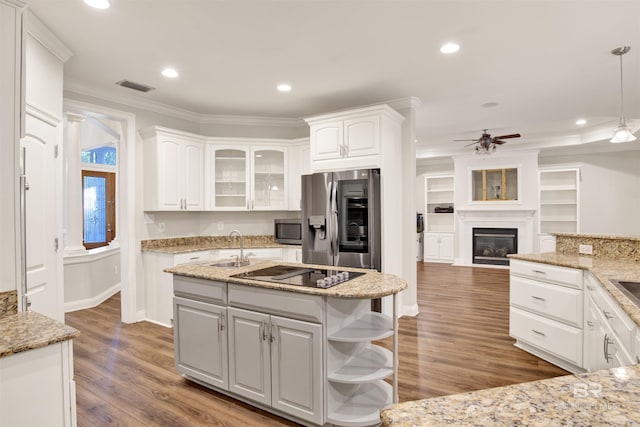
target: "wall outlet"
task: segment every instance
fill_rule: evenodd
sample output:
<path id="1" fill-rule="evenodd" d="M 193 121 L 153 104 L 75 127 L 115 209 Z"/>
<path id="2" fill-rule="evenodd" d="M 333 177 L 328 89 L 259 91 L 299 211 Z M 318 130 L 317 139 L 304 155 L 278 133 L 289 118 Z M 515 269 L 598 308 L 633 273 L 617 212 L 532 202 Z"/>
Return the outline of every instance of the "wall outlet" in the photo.
<path id="1" fill-rule="evenodd" d="M 224 222 L 222 221 L 218 221 L 217 226 L 218 231 L 220 231 L 224 230 Z"/>
<path id="2" fill-rule="evenodd" d="M 159 233 L 160 232 L 165 232 L 165 223 L 159 223 L 157 225 Z"/>
<path id="3" fill-rule="evenodd" d="M 590 255 L 593 253 L 593 249 L 592 245 L 581 245 L 583 244 L 579 245 L 579 253 L 581 254 L 585 254 Z"/>

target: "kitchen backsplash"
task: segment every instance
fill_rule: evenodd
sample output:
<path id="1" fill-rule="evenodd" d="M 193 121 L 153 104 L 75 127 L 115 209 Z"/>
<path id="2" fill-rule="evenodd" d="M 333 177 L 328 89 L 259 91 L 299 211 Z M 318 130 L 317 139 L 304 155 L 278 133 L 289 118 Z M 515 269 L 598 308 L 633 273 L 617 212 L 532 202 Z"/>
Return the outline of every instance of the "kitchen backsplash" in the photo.
<path id="1" fill-rule="evenodd" d="M 640 262 L 640 237 L 609 236 L 603 235 L 573 234 L 555 233 L 556 239 L 556 252 L 560 254 L 584 256 L 589 256 L 601 258 L 617 259 L 623 261 L 631 261 Z M 581 254 L 579 250 L 579 245 L 588 245 L 592 246 L 592 255 Z"/>
<path id="2" fill-rule="evenodd" d="M 227 236 L 194 236 L 192 237 L 184 237 L 161 239 L 141 240 L 141 251 L 147 251 L 155 249 L 179 246 L 187 246 L 200 247 L 204 249 L 214 249 L 239 248 L 240 239 L 236 236 L 231 237 Z M 249 235 L 243 237 L 245 247 L 261 247 L 280 246 L 275 241 L 273 235 Z"/>

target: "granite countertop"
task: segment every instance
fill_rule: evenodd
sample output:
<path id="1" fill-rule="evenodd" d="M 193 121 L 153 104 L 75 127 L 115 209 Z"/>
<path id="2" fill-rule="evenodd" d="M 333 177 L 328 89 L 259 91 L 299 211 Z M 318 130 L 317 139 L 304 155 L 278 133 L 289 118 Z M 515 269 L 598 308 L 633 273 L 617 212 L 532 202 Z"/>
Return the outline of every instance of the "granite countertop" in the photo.
<path id="1" fill-rule="evenodd" d="M 637 407 L 640 400 L 640 365 L 626 367 L 608 369 L 590 373 L 571 375 L 538 381 L 453 395 L 396 404 L 385 408 L 381 412 L 382 425 L 390 427 L 439 426 L 445 425 L 466 426 L 504 426 L 525 425 L 548 426 L 588 426 L 607 425 L 640 426 L 640 412 Z"/>
<path id="2" fill-rule="evenodd" d="M 640 263 L 632 261 L 626 260 L 621 261 L 607 258 L 602 258 L 561 254 L 550 252 L 549 253 L 527 254 L 517 254 L 509 255 L 510 258 L 515 259 L 586 270 L 594 274 L 603 286 L 635 323 L 640 325 L 640 308 L 611 283 L 611 279 L 625 280 L 630 281 L 640 281 Z"/>
<path id="3" fill-rule="evenodd" d="M 141 241 L 141 248 L 142 252 L 150 252 L 174 254 L 184 253 L 217 249 L 240 249 L 240 239 L 236 236 L 231 237 L 225 236 L 196 236 L 194 237 L 188 237 L 148 240 Z M 279 248 L 301 247 L 297 245 L 286 245 L 275 242 L 273 235 L 248 235 L 243 237 L 243 249 L 262 248 Z"/>
<path id="4" fill-rule="evenodd" d="M 249 279 L 229 277 L 232 275 L 278 265 L 289 265 L 301 268 L 310 268 L 327 269 L 326 265 L 297 264 L 272 261 L 257 261 L 248 266 L 235 268 L 212 267 L 211 262 L 188 264 L 165 269 L 164 271 L 178 275 L 210 280 L 215 280 L 251 286 L 310 294 L 344 298 L 350 298 L 373 299 L 395 294 L 407 288 L 406 281 L 395 275 L 382 273 L 372 270 L 343 267 L 338 267 L 342 271 L 362 272 L 366 274 L 332 287 L 324 289 L 257 281 Z"/>
<path id="5" fill-rule="evenodd" d="M 36 312 L 30 311 L 7 315 L 0 317 L 0 357 L 10 356 L 17 353 L 42 347 L 75 338 L 80 334 L 78 330 Z"/>

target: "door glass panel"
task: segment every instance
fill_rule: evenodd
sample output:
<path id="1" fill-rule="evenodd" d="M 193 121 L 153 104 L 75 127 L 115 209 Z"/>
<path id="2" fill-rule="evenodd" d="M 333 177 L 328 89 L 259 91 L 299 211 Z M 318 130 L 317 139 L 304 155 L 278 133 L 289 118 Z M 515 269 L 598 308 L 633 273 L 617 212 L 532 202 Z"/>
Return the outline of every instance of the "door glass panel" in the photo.
<path id="1" fill-rule="evenodd" d="M 84 231 L 84 243 L 97 243 L 106 241 L 106 179 L 102 177 L 85 176 L 83 180 L 83 191 Z"/>
<path id="2" fill-rule="evenodd" d="M 216 207 L 245 207 L 247 197 L 246 192 L 247 188 L 246 181 L 246 152 L 242 150 L 224 149 L 216 150 L 215 159 L 215 203 Z"/>
<path id="3" fill-rule="evenodd" d="M 255 164 L 254 176 L 255 180 L 254 197 L 256 207 L 280 207 L 284 205 L 284 152 L 273 150 L 257 150 L 255 153 L 254 166 Z"/>
<path id="4" fill-rule="evenodd" d="M 368 225 L 368 216 L 369 201 L 367 187 L 367 180 L 350 180 L 346 181 L 338 181 L 337 194 L 338 216 L 338 232 L 339 252 L 363 253 L 367 253 L 369 241 Z"/>

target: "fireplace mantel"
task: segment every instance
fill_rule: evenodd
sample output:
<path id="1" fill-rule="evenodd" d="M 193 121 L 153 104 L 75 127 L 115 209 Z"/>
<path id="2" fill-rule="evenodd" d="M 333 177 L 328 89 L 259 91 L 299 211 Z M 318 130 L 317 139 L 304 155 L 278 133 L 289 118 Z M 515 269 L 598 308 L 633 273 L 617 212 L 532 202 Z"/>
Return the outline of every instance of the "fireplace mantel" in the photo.
<path id="1" fill-rule="evenodd" d="M 458 209 L 456 212 L 460 221 L 474 221 L 480 219 L 491 222 L 493 217 L 497 221 L 527 221 L 532 220 L 536 212 L 537 211 L 534 209 L 463 209 Z"/>

